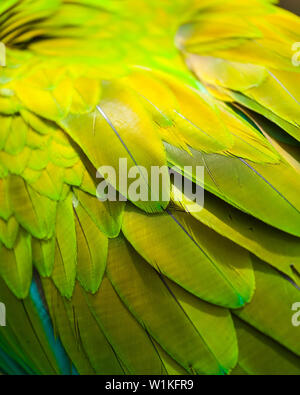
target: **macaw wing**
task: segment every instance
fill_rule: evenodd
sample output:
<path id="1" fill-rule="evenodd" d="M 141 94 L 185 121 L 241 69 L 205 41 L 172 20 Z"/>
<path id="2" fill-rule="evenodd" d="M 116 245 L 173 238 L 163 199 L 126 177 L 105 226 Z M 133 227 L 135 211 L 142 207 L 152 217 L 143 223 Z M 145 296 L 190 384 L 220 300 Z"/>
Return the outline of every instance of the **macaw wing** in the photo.
<path id="1" fill-rule="evenodd" d="M 7 69 L 1 70 L 0 107 L 1 124 L 0 143 L 0 301 L 6 305 L 7 327 L 0 327 L 0 370 L 6 373 L 31 374 L 162 374 L 295 373 L 300 373 L 300 355 L 298 329 L 291 325 L 292 307 L 299 297 L 300 271 L 299 162 L 289 142 L 284 143 L 272 134 L 273 124 L 267 125 L 251 113 L 244 114 L 235 107 L 213 96 L 186 69 L 169 37 L 152 29 L 146 38 L 144 23 L 151 27 L 153 14 L 161 21 L 172 21 L 172 35 L 184 17 L 199 8 L 193 0 L 188 13 L 179 13 L 189 7 L 184 1 L 163 2 L 165 13 L 143 2 L 72 1 L 37 1 L 35 13 L 27 13 L 28 0 L 13 2 L 5 0 L 2 17 L 14 18 L 14 30 L 8 24 L 0 31 L 7 44 Z M 160 168 L 169 181 L 170 196 L 155 202 L 131 199 L 129 190 L 112 177 L 107 179 L 108 187 L 116 192 L 117 201 L 100 201 L 96 190 L 104 175 L 96 171 L 103 166 L 117 168 L 120 157 L 137 169 L 142 189 L 151 190 L 153 180 L 144 178 L 153 166 Z M 242 24 L 235 25 L 225 18 L 224 36 L 211 47 L 214 51 L 233 50 L 236 44 L 243 45 L 260 35 L 260 26 L 252 25 L 246 33 Z M 186 195 L 178 201 L 178 188 L 169 177 L 168 167 L 173 166 L 189 180 L 205 189 L 204 209 Z M 254 63 L 245 81 L 242 67 L 235 82 L 241 89 L 266 78 L 266 71 Z M 272 97 L 271 111 L 298 131 L 297 126 L 285 111 L 277 113 L 278 98 Z M 264 17 L 275 10 L 267 1 L 258 1 L 255 15 Z M 233 12 L 248 15 L 248 3 L 228 0 Z M 124 34 L 115 47 L 95 38 L 118 35 L 121 30 Z M 264 108 L 260 90 L 249 93 L 249 99 Z M 223 1 L 216 1 L 213 14 L 224 15 Z M 204 181 L 192 170 L 199 165 L 204 169 Z M 204 1 L 199 11 L 209 13 L 211 2 Z M 218 33 L 210 30 L 207 24 L 208 43 Z M 21 44 L 30 49 L 21 52 L 15 48 Z M 284 72 L 290 72 L 287 62 L 282 61 Z M 157 48 L 157 34 L 161 39 L 161 53 Z M 229 80 L 234 70 L 226 64 Z M 141 22 L 135 20 L 138 8 L 141 12 Z M 142 39 L 133 47 L 133 35 Z M 98 23 L 113 30 L 99 30 Z M 236 92 L 225 86 L 227 96 Z M 42 40 L 46 31 L 48 40 Z"/>

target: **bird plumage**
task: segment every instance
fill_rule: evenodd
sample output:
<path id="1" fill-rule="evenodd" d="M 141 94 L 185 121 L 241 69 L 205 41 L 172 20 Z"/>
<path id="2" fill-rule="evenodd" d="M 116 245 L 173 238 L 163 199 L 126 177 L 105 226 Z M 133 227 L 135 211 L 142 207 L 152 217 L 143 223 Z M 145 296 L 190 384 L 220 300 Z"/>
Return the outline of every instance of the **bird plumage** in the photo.
<path id="1" fill-rule="evenodd" d="M 292 64 L 292 45 L 299 40 L 299 18 L 277 7 L 269 0 L 176 0 L 170 1 L 122 0 L 4 0 L 0 6 L 0 40 L 6 45 L 7 65 L 0 73 L 0 299 L 7 307 L 7 327 L 0 327 L 0 371 L 12 374 L 300 374 L 299 328 L 292 325 L 292 305 L 299 300 L 300 273 L 299 92 L 300 68 Z M 129 165 L 151 170 L 153 166 L 175 166 L 180 174 L 186 165 L 193 169 L 184 176 L 205 189 L 204 209 L 191 210 L 187 195 L 180 203 L 176 198 L 178 190 L 172 181 L 170 197 L 156 201 L 100 201 L 97 197 L 97 169 L 103 165 L 118 168 L 119 158 L 126 158 Z M 123 196 L 130 197 L 126 189 L 110 178 L 109 183 Z M 193 170 L 196 166 L 204 166 L 204 184 Z M 145 189 L 151 188 L 151 180 L 142 180 Z"/>

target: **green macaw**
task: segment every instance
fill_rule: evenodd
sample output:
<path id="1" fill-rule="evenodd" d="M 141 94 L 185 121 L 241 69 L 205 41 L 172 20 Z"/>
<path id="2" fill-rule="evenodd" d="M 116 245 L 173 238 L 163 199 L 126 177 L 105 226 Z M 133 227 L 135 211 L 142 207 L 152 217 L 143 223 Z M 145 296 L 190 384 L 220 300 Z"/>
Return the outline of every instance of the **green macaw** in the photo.
<path id="1" fill-rule="evenodd" d="M 300 284 L 300 63 L 297 51 L 300 46 L 300 18 L 274 5 L 274 0 L 0 0 L 0 40 L 6 47 L 6 67 L 0 67 L 0 312 L 0 370 L 3 374 L 155 374 L 159 375 L 206 374 L 300 374 L 299 288 Z M 117 201 L 100 199 L 96 189 L 104 175 L 96 171 L 103 166 L 110 166 L 118 171 L 119 158 L 127 159 L 128 165 L 149 171 L 155 166 L 175 169 L 195 186 L 204 187 L 204 208 L 184 194 L 177 200 L 178 190 L 171 176 L 169 199 L 130 201 L 127 188 L 108 178 L 108 187 L 119 192 Z M 139 173 L 141 185 L 150 189 L 152 183 Z M 200 179 L 194 169 L 198 165 L 204 169 L 204 179 Z"/>

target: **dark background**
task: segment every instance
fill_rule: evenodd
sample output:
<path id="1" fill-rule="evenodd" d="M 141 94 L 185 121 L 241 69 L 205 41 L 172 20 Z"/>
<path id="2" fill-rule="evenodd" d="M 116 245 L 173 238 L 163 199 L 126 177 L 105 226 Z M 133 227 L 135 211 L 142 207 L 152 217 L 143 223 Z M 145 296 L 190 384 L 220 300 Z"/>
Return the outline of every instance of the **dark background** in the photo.
<path id="1" fill-rule="evenodd" d="M 300 0 L 281 0 L 280 2 L 280 6 L 284 8 L 288 9 L 299 15 L 300 15 Z"/>

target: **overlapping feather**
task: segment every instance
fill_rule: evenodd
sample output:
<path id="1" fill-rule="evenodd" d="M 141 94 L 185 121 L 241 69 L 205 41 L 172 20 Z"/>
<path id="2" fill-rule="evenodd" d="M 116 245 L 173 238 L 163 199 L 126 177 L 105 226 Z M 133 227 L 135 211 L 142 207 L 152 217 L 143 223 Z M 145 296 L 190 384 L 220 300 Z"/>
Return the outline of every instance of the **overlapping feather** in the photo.
<path id="1" fill-rule="evenodd" d="M 123 2 L 99 0 L 6 0 L 0 4 L 0 39 L 7 44 L 7 68 L 0 70 L 0 299 L 8 306 L 8 327 L 0 329 L 0 370 L 6 373 L 53 374 L 261 374 L 300 374 L 299 330 L 291 325 L 291 306 L 299 297 L 300 267 L 299 100 L 297 86 L 299 74 L 290 63 L 290 43 L 297 38 L 298 19 L 263 0 L 252 2 L 231 0 L 154 2 L 127 0 Z M 180 173 L 186 164 L 204 166 L 205 206 L 189 213 L 187 199 L 178 204 L 176 186 L 171 184 L 170 201 L 146 202 L 100 202 L 96 195 L 98 166 L 107 165 L 118 167 L 119 158 L 127 158 L 129 164 L 143 167 L 175 165 Z M 128 191 L 109 179 L 118 193 L 128 197 Z M 204 85 L 192 76 L 180 56 L 178 48 L 187 63 Z M 187 175 L 194 183 L 201 183 L 192 172 Z M 144 180 L 147 189 L 152 184 Z M 173 42 L 177 31 L 176 48 Z"/>

